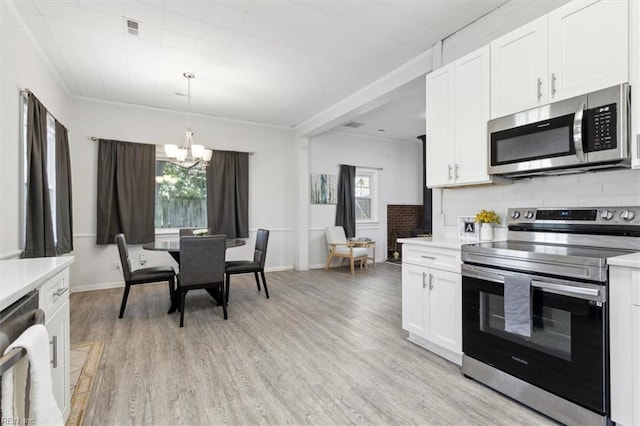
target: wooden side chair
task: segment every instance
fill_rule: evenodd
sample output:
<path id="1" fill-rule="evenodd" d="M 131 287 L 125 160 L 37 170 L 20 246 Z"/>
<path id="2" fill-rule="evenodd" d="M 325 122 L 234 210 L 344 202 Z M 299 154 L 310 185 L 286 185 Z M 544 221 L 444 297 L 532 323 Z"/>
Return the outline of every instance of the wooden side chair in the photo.
<path id="1" fill-rule="evenodd" d="M 120 309 L 119 318 L 122 318 L 123 316 L 131 286 L 141 284 L 168 281 L 170 294 L 170 300 L 173 302 L 175 295 L 175 270 L 170 266 L 164 266 L 148 267 L 135 270 L 132 270 L 125 236 L 122 232 L 115 236 L 116 242 L 120 256 L 121 266 L 125 281 L 125 287 Z"/>
<path id="2" fill-rule="evenodd" d="M 351 274 L 354 274 L 354 267 L 355 261 L 360 261 L 366 269 L 367 265 L 368 249 L 364 247 L 356 247 L 347 240 L 343 226 L 334 226 L 332 227 L 327 227 L 325 233 L 327 241 L 329 253 L 329 257 L 325 269 L 328 270 L 334 258 L 340 258 L 342 262 L 345 258 L 350 260 L 350 264 Z"/>
<path id="3" fill-rule="evenodd" d="M 224 320 L 228 319 L 224 285 L 225 269 L 226 235 L 214 235 L 212 236 L 185 236 L 180 238 L 180 272 L 177 277 L 178 281 L 179 304 L 180 314 L 180 328 L 184 323 L 185 301 L 186 293 L 191 290 L 198 289 L 217 290 L 220 294 L 222 303 Z"/>
<path id="4" fill-rule="evenodd" d="M 264 271 L 269 235 L 269 230 L 262 229 L 258 229 L 257 233 L 253 260 L 230 261 L 226 262 L 226 296 L 228 302 L 230 286 L 230 276 L 236 274 L 254 273 L 255 278 L 258 291 L 262 290 L 258 274 L 261 276 L 265 291 L 266 298 L 269 298 L 269 295 L 266 281 Z"/>

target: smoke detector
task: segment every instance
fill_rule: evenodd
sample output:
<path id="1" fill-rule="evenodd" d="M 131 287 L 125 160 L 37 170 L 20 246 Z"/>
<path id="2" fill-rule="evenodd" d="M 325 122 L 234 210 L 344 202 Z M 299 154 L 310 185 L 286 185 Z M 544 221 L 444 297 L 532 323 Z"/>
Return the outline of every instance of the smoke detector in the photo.
<path id="1" fill-rule="evenodd" d="M 140 28 L 140 26 L 139 22 L 129 18 L 125 18 L 126 22 L 126 26 L 127 34 L 133 36 L 139 36 Z"/>
<path id="2" fill-rule="evenodd" d="M 350 121 L 348 122 L 343 124 L 343 126 L 353 128 L 358 128 L 365 125 L 365 123 L 354 121 Z"/>

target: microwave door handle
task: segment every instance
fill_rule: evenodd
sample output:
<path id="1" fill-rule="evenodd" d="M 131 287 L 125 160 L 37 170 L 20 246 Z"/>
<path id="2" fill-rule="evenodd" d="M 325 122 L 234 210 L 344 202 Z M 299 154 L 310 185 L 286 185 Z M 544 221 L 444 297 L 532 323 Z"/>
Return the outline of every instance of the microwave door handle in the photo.
<path id="1" fill-rule="evenodd" d="M 582 125 L 584 113 L 584 104 L 581 104 L 579 108 L 576 112 L 574 116 L 573 129 L 573 140 L 575 151 L 576 156 L 579 162 L 585 162 L 585 156 L 583 148 L 583 138 Z"/>

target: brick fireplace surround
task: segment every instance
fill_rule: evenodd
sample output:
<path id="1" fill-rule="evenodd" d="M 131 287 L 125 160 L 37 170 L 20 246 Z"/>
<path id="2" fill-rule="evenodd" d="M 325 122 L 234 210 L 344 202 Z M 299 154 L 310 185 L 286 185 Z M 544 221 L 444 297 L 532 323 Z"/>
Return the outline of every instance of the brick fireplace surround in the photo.
<path id="1" fill-rule="evenodd" d="M 387 259 L 393 260 L 393 252 L 397 251 L 402 255 L 401 244 L 393 240 L 394 230 L 397 238 L 403 238 L 415 236 L 411 233 L 420 228 L 423 222 L 423 205 L 387 205 L 387 246 L 388 248 Z"/>

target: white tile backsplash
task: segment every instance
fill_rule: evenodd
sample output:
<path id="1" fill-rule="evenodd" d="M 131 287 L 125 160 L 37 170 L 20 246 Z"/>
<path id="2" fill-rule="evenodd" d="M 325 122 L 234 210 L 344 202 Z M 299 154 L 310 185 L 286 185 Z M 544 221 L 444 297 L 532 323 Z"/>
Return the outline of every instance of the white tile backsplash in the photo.
<path id="1" fill-rule="evenodd" d="M 487 185 L 475 187 L 451 188 L 434 191 L 434 212 L 443 214 L 443 221 L 434 221 L 434 235 L 457 235 L 457 216 L 472 216 L 482 209 L 494 210 L 505 220 L 508 207 L 580 207 L 640 205 L 640 170 L 619 170 L 592 172 L 572 175 L 531 178 L 516 180 L 507 185 Z"/>

